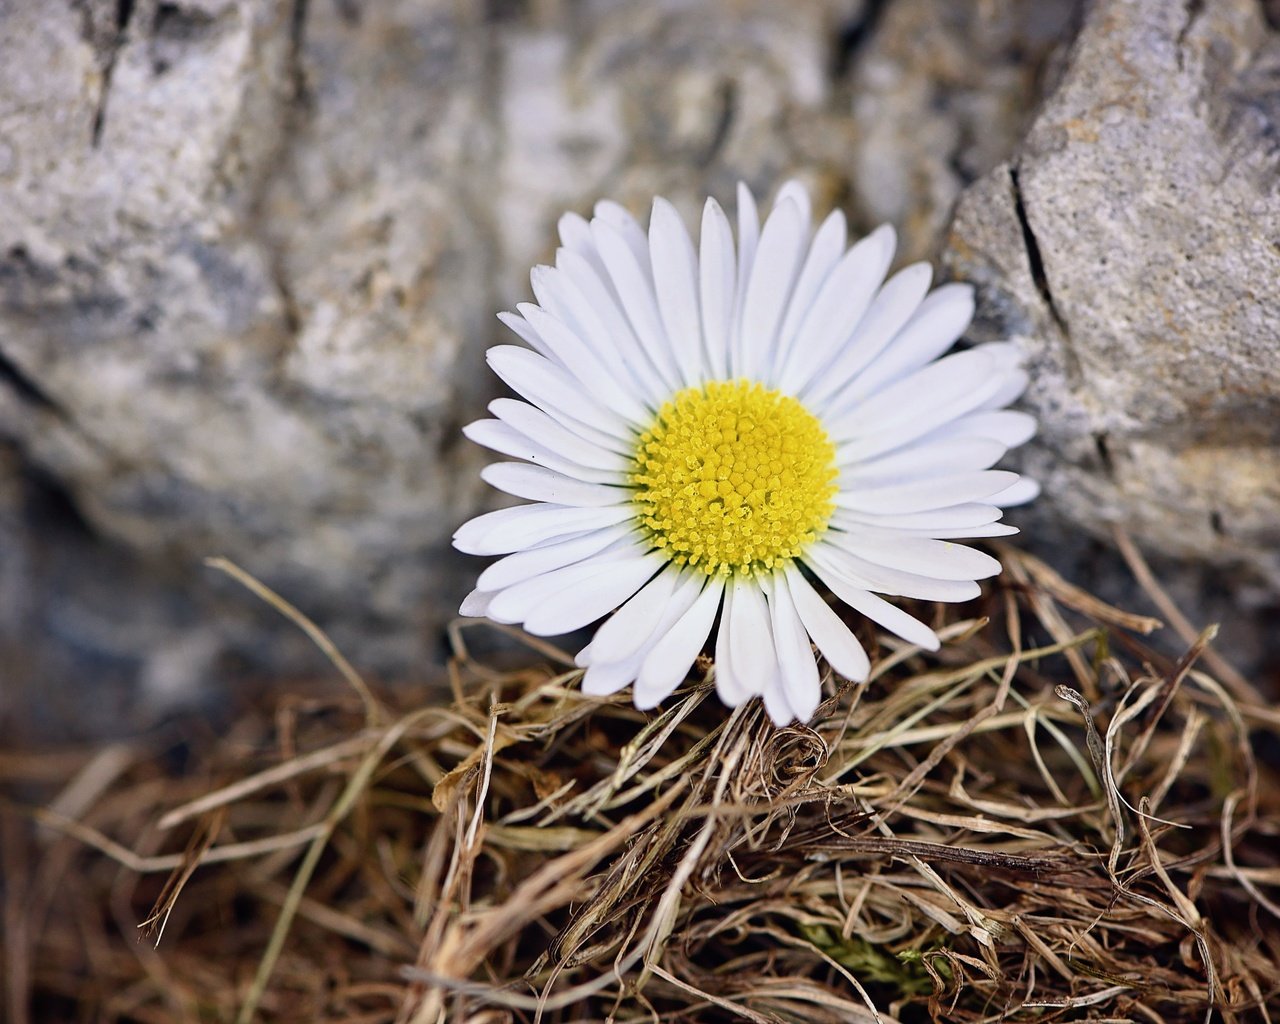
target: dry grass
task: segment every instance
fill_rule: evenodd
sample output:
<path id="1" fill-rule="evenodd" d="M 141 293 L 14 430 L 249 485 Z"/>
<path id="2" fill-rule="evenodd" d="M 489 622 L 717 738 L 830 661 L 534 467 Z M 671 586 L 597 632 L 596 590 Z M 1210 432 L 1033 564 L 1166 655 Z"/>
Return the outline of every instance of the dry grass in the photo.
<path id="1" fill-rule="evenodd" d="M 870 686 L 835 681 L 812 727 L 774 729 L 756 702 L 727 714 L 703 683 L 691 684 L 658 715 L 581 697 L 567 656 L 532 640 L 514 666 L 485 665 L 467 653 L 468 627 L 454 629 L 453 702 L 369 690 L 343 662 L 356 698 L 278 698 L 197 749 L 183 774 L 143 743 L 76 755 L 0 756 L 0 781 L 29 793 L 61 787 L 41 808 L 9 800 L 1 817 L 6 1013 L 11 1021 L 620 1022 L 1025 1020 L 1264 1021 L 1280 1000 L 1280 783 L 1253 753 L 1278 740 L 1280 718 L 1242 679 L 1204 670 L 1208 632 L 1174 661 L 1145 646 L 1154 621 L 1108 607 L 1012 549 L 1003 583 L 965 621 L 939 620 L 948 642 L 936 657 L 882 638 Z"/>

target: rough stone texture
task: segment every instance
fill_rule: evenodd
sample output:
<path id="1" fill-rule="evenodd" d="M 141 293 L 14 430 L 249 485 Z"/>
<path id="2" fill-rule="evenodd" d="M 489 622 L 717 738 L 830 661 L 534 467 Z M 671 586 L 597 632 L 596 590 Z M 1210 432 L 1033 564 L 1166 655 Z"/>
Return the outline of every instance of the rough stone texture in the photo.
<path id="1" fill-rule="evenodd" d="M 555 217 L 607 194 L 638 209 L 662 192 L 692 217 L 707 193 L 728 199 L 740 178 L 764 194 L 795 173 L 865 230 L 886 219 L 899 226 L 904 259 L 932 254 L 963 192 L 951 248 L 955 271 L 982 281 L 986 321 L 1026 337 L 1042 373 L 1032 400 L 1047 424 L 1033 463 L 1049 485 L 1046 504 L 1101 530 L 1113 515 L 1186 554 L 1264 560 L 1275 486 L 1276 339 L 1273 38 L 1246 0 L 1192 4 L 1096 2 L 1069 57 L 1064 49 L 1082 16 L 1080 0 L 955 4 L 948 0 L 475 1 L 435 0 L 0 0 L 0 516 L 7 543 L 0 551 L 0 716 L 24 707 L 24 686 L 75 704 L 93 686 L 91 714 L 47 712 L 85 732 L 198 694 L 215 703 L 234 667 L 324 671 L 315 653 L 248 595 L 199 568 L 203 555 L 227 553 L 319 619 L 362 667 L 421 675 L 439 658 L 439 628 L 475 570 L 447 553 L 455 525 L 491 499 L 475 474 L 484 457 L 457 433 L 496 388 L 481 353 L 503 335 L 492 314 L 528 296 L 528 266 L 553 254 Z"/>
<path id="2" fill-rule="evenodd" d="M 1009 153 L 1027 113 L 1023 100 L 1073 4 L 1025 2 L 956 14 L 945 0 L 669 3 L 455 3 L 450 0 L 133 0 L 0 1 L 0 379 L 0 436 L 10 442 L 2 502 L 15 544 L 1 559 L 4 643 L 33 657 L 28 679 L 95 674 L 102 690 L 156 706 L 214 686 L 230 650 L 255 665 L 317 666 L 266 609 L 198 567 L 202 555 L 227 553 L 319 618 L 363 666 L 423 672 L 469 573 L 446 553 L 450 531 L 489 498 L 474 473 L 483 456 L 456 433 L 496 386 L 482 367 L 482 350 L 501 336 L 492 314 L 527 296 L 527 267 L 551 254 L 556 216 L 607 194 L 639 208 L 662 192 L 692 215 L 709 192 L 729 199 L 739 178 L 766 193 L 784 176 L 800 172 L 827 203 L 842 202 L 858 224 L 897 220 L 911 255 L 931 249 L 957 189 Z M 874 201 L 894 160 L 922 187 Z M 42 510 L 51 503 L 66 513 L 54 529 Z"/>
<path id="3" fill-rule="evenodd" d="M 980 306 L 990 333 L 1019 336 L 1033 355 L 1033 384 L 1026 403 L 1041 417 L 1042 431 L 1026 462 L 1046 485 L 1041 514 L 1103 536 L 1117 523 L 1153 553 L 1235 569 L 1236 596 L 1261 604 L 1280 596 L 1280 91 L 1280 38 L 1254 0 L 1106 0 L 1092 5 L 1057 87 L 1046 99 L 1015 159 L 997 168 L 964 195 L 948 243 L 953 273 L 983 284 Z"/>
<path id="4" fill-rule="evenodd" d="M 7 45 L 23 48 L 22 59 L 0 60 L 14 129 L 5 135 L 16 156 L 3 191 L 4 356 L 22 387 L 5 402 L 4 427 L 68 491 L 92 527 L 147 557 L 165 554 L 196 568 L 201 554 L 227 553 L 322 612 L 343 597 L 368 620 L 396 609 L 405 617 L 389 638 L 406 641 L 387 660 L 408 660 L 430 550 L 475 497 L 444 453 L 461 396 L 476 392 L 474 339 L 490 305 L 483 271 L 488 247 L 454 199 L 476 149 L 452 121 L 473 124 L 482 62 L 458 45 L 459 28 L 444 13 L 416 10 L 420 25 L 398 26 L 392 5 L 383 5 L 381 30 L 340 38 L 342 14 L 317 20 L 304 47 L 300 6 L 274 0 L 68 7 L 15 4 L 4 18 Z"/>
<path id="5" fill-rule="evenodd" d="M 201 703 L 203 710 L 216 713 L 227 697 L 226 686 L 208 686 L 208 679 L 230 679 L 235 664 L 227 656 L 248 635 L 243 621 L 202 604 L 185 567 L 160 561 L 146 563 L 127 548 L 95 536 L 67 501 L 61 488 L 32 468 L 10 445 L 0 445 L 0 533 L 5 541 L 0 560 L 0 722 L 18 736 L 91 735 L 117 731 L 123 722 L 155 722 L 182 704 Z"/>
<path id="6" fill-rule="evenodd" d="M 900 257 L 904 260 L 933 258 L 963 188 L 1013 154 L 1034 114 L 1034 98 L 1054 71 L 1056 51 L 1077 20 L 1080 4 L 1073 0 L 1044 0 L 1035 4 L 941 3 L 936 0 L 898 0 L 883 6 L 865 47 L 851 58 L 851 111 L 856 134 L 847 150 L 854 199 L 871 223 L 891 222 L 900 227 Z"/>

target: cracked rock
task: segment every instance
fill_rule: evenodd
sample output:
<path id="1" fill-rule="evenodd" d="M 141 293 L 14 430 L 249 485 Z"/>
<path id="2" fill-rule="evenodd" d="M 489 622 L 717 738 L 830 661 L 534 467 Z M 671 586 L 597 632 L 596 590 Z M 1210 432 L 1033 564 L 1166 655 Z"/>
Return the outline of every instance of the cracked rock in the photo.
<path id="1" fill-rule="evenodd" d="M 1045 483 L 1044 512 L 1105 538 L 1119 524 L 1152 553 L 1243 571 L 1235 584 L 1264 602 L 1280 595 L 1280 94 L 1280 38 L 1253 0 L 1170 3 L 1165 0 L 1106 0 L 1091 6 L 1058 86 L 1044 103 L 1014 161 L 1000 165 L 964 194 L 947 244 L 953 273 L 978 282 L 985 333 L 1019 336 L 1032 355 L 1033 381 L 1027 401 L 1043 425 L 1027 464 Z"/>
<path id="2" fill-rule="evenodd" d="M 73 0 L 41 4 L 0 0 L 0 428 L 23 474 L 35 472 L 81 525 L 59 544 L 57 587 L 43 576 L 55 562 L 26 556 L 9 560 L 8 593 L 28 596 L 4 606 L 0 631 L 18 641 L 47 621 L 26 678 L 93 679 L 98 691 L 158 705 L 191 690 L 217 691 L 229 651 L 246 668 L 323 671 L 322 660 L 257 600 L 200 568 L 202 556 L 228 555 L 319 620 L 363 669 L 424 675 L 439 658 L 440 631 L 475 570 L 451 559 L 447 542 L 456 525 L 495 499 L 477 478 L 484 455 L 457 432 L 499 387 L 483 366 L 483 349 L 505 338 L 493 314 L 528 297 L 528 267 L 552 257 L 556 217 L 608 195 L 643 211 L 653 193 L 666 194 L 691 216 L 708 193 L 730 200 L 739 179 L 763 193 L 799 172 L 826 203 L 843 202 L 857 225 L 892 216 L 921 250 L 943 221 L 942 205 L 911 226 L 900 209 L 862 211 L 851 157 L 872 115 L 851 111 L 859 62 L 881 52 L 911 90 L 909 34 L 948 4 L 937 0 L 895 19 L 863 0 L 743 0 L 660 4 L 306 0 Z M 1001 125 L 975 167 L 1000 159 L 1018 132 L 1002 120 L 1022 81 L 1012 49 L 955 85 Z M 955 61 L 993 22 L 966 16 L 935 29 L 932 46 Z M 26 546 L 49 545 L 18 500 L 11 515 Z"/>
<path id="3" fill-rule="evenodd" d="M 1015 149 L 1036 109 L 1035 98 L 1054 71 L 1055 58 L 1079 11 L 1079 0 L 1041 0 L 1035 3 L 959 4 L 944 0 L 900 0 L 874 5 L 878 15 L 869 35 L 848 40 L 851 67 L 850 102 L 855 135 L 848 148 L 852 189 L 869 223 L 893 222 L 900 231 L 900 259 L 932 259 L 963 188 L 992 169 Z"/>
<path id="4" fill-rule="evenodd" d="M 1274 565 L 1276 383 L 1275 35 L 1245 0 L 1214 0 L 1192 9 L 1150 0 L 1094 3 L 1075 48 L 1061 60 L 1082 8 L 1079 0 L 957 5 L 945 0 L 718 0 L 702 3 L 284 0 L 0 0 L 0 449 L 0 511 L 17 541 L 0 559 L 0 647 L 29 653 L 28 686 L 58 674 L 73 707 L 79 678 L 114 696 L 97 709 L 216 693 L 229 668 L 323 671 L 320 658 L 267 608 L 199 567 L 204 555 L 228 555 L 315 617 L 363 669 L 424 675 L 439 658 L 439 633 L 475 571 L 449 556 L 453 528 L 493 499 L 476 474 L 486 457 L 457 432 L 499 387 L 483 365 L 483 349 L 505 339 L 492 314 L 528 297 L 528 267 L 553 256 L 555 218 L 608 195 L 641 212 L 657 192 L 693 217 L 707 193 L 729 200 L 739 179 L 764 194 L 795 173 L 863 231 L 886 219 L 898 226 L 905 260 L 932 254 L 961 196 L 950 252 L 956 272 L 982 282 L 985 324 L 1026 337 L 1042 374 L 1032 397 L 1045 425 L 1035 463 L 1062 514 L 1100 532 L 1115 517 L 1169 550 Z M 44 500 L 64 511 L 64 529 L 45 524 Z M 0 715 L 18 706 L 11 672 Z"/>
<path id="5" fill-rule="evenodd" d="M 375 8 L 297 0 L 200 0 L 34 4 L 0 0 L 0 373 L 0 431 L 69 501 L 95 538 L 120 557 L 85 560 L 85 593 L 103 583 L 92 575 L 110 563 L 118 599 L 111 626 L 43 634 L 42 644 L 76 646 L 85 665 L 111 664 L 167 698 L 202 684 L 198 667 L 183 684 L 170 668 L 211 663 L 214 647 L 168 615 L 174 585 L 184 588 L 194 613 L 253 665 L 316 666 L 315 656 L 282 639 L 272 612 L 200 569 L 203 556 L 228 555 L 327 623 L 371 666 L 410 666 L 436 647 L 425 626 L 445 618 L 461 584 L 439 560 L 453 525 L 478 502 L 477 454 L 454 443 L 457 425 L 490 386 L 478 372 L 491 321 L 492 234 L 471 184 L 490 163 L 485 41 L 455 3 L 378 4 Z M 124 642 L 139 652 L 132 671 L 109 649 Z M 50 590 L 33 578 L 28 589 L 34 603 Z M 57 600 L 77 603 L 69 582 Z"/>

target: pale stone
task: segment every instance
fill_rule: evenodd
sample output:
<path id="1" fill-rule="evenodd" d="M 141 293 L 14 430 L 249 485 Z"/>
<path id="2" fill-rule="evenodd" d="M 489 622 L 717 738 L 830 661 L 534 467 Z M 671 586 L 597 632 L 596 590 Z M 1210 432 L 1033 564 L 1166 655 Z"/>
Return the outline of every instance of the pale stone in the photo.
<path id="1" fill-rule="evenodd" d="M 1103 537 L 1120 525 L 1152 553 L 1238 570 L 1273 600 L 1280 592 L 1280 166 L 1275 142 L 1280 112 L 1272 82 L 1280 60 L 1280 35 L 1269 27 L 1256 3 L 1222 0 L 1207 4 L 1109 0 L 1092 6 L 1060 83 L 1044 104 L 1014 162 L 999 167 L 964 195 L 949 239 L 953 273 L 981 284 L 980 311 L 990 335 L 1017 335 L 1031 355 L 1032 383 L 1026 403 L 1040 418 L 1042 432 L 1025 459 L 1045 484 L 1044 512 Z"/>
<path id="2" fill-rule="evenodd" d="M 1075 0 L 958 4 L 945 0 L 665 0 L 649 4 L 425 0 L 0 1 L 0 436 L 8 443 L 0 512 L 16 550 L 0 559 L 0 647 L 10 652 L 43 630 L 30 678 L 113 678 L 123 704 L 132 686 L 157 708 L 214 683 L 229 651 L 248 666 L 325 671 L 319 656 L 272 612 L 200 566 L 204 555 L 229 555 L 319 619 L 363 668 L 428 674 L 440 658 L 440 631 L 477 568 L 448 551 L 452 529 L 495 499 L 476 472 L 487 456 L 458 433 L 501 388 L 482 363 L 485 347 L 509 340 L 493 314 L 530 297 L 529 266 L 554 259 L 556 218 L 608 196 L 645 215 L 652 195 L 668 195 L 692 222 L 708 194 L 731 206 L 740 179 L 766 197 L 791 174 L 812 187 L 818 209 L 841 204 L 862 231 L 886 219 L 898 227 L 902 261 L 932 255 L 959 199 L 951 267 L 983 285 L 979 334 L 1009 331 L 1025 340 L 1037 372 L 1030 402 L 1045 426 L 1028 463 L 1046 480 L 1046 507 L 1099 533 L 1120 519 L 1155 547 L 1199 559 L 1257 563 L 1274 586 L 1277 463 L 1276 257 L 1274 35 L 1246 0 L 1191 4 L 1098 0 L 1068 56 L 1081 5 Z M 66 529 L 43 523 L 30 489 L 68 504 Z"/>

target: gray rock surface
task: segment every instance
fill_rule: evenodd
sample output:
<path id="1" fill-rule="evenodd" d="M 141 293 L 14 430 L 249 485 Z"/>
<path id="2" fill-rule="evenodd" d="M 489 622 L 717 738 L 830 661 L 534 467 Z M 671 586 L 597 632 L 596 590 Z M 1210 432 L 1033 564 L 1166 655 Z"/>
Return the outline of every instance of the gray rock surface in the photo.
<path id="1" fill-rule="evenodd" d="M 964 194 L 948 242 L 952 271 L 979 283 L 987 333 L 1020 336 L 1033 357 L 1033 383 L 1026 402 L 1041 418 L 1042 431 L 1026 462 L 1046 483 L 1042 514 L 1104 537 L 1119 524 L 1152 553 L 1235 570 L 1237 594 L 1261 604 L 1280 597 L 1280 91 L 1280 36 L 1253 0 L 1170 3 L 1165 0 L 1104 0 L 1093 5 L 1073 46 L 1060 82 L 1044 102 L 1014 160 L 1000 166 Z"/>
<path id="2" fill-rule="evenodd" d="M 217 690 L 230 665 L 324 672 L 320 659 L 252 598 L 199 568 L 203 555 L 228 554 L 315 616 L 363 668 L 423 675 L 439 657 L 439 630 L 474 571 L 447 552 L 453 527 L 491 500 L 475 474 L 484 457 L 457 433 L 496 388 L 481 355 L 503 335 L 492 314 L 528 296 L 527 268 L 552 254 L 556 216 L 609 195 L 641 211 L 660 192 L 692 216 L 707 193 L 728 198 L 740 178 L 761 192 L 798 173 L 825 205 L 841 204 L 859 228 L 894 221 L 907 259 L 933 254 L 960 198 L 951 251 L 955 271 L 982 281 L 987 323 L 1026 336 L 1042 372 L 1033 400 L 1047 424 L 1034 464 L 1045 475 L 1051 504 L 1096 530 L 1121 515 L 1159 546 L 1172 534 L 1185 554 L 1262 558 L 1274 489 L 1276 365 L 1260 366 L 1275 338 L 1275 292 L 1273 43 L 1259 11 L 1243 0 L 1178 3 L 1096 3 L 1073 50 L 1079 0 L 954 4 L 947 0 L 722 0 L 647 4 L 429 0 L 0 0 L 0 515 L 11 543 L 0 554 L 0 646 L 12 668 L 0 689 L 0 715 L 55 675 L 72 707 L 89 679 L 106 706 L 158 708 Z"/>
<path id="3" fill-rule="evenodd" d="M 784 176 L 801 172 L 827 202 L 843 202 L 861 225 L 897 219 L 912 254 L 928 250 L 964 177 L 998 161 L 1017 137 L 1027 83 L 1055 37 L 1029 0 L 999 13 L 953 15 L 944 0 L 612 4 L 313 0 L 67 0 L 46 4 L 0 0 L 0 377 L 0 428 L 15 461 L 9 516 L 27 548 L 49 549 L 27 498 L 29 472 L 58 493 L 78 525 L 58 541 L 58 586 L 44 577 L 50 559 L 9 556 L 4 627 L 15 642 L 58 617 L 79 625 L 45 631 L 31 679 L 85 664 L 140 688 L 154 706 L 210 686 L 228 649 L 261 666 L 321 666 L 302 646 L 281 639 L 273 614 L 198 568 L 202 555 L 226 553 L 320 619 L 364 667 L 422 672 L 438 653 L 437 625 L 450 615 L 471 571 L 450 559 L 446 542 L 456 524 L 489 500 L 474 471 L 484 457 L 456 432 L 497 386 L 483 369 L 482 350 L 501 336 L 492 314 L 526 296 L 528 266 L 551 255 L 557 215 L 607 194 L 640 208 L 661 192 L 693 214 L 707 193 L 730 197 L 739 178 L 766 192 Z M 937 178 L 939 159 L 967 167 L 921 193 L 869 203 L 881 186 L 849 154 L 879 148 Z M 963 129 L 933 113 L 928 140 L 884 129 L 945 97 L 963 112 Z M 930 41 L 922 61 L 911 41 L 923 29 Z M 996 126 L 994 140 L 980 141 L 977 122 Z"/>
<path id="4" fill-rule="evenodd" d="M 1063 40 L 1069 38 L 1081 5 L 1073 0 L 1042 0 L 1038 3 L 948 3 L 935 0 L 900 0 L 884 5 L 874 32 L 851 62 L 850 99 L 855 134 L 847 150 L 853 198 L 870 223 L 892 222 L 900 228 L 900 259 L 933 259 L 963 189 L 1014 153 L 1036 111 L 1035 98 L 1054 71 Z"/>
<path id="5" fill-rule="evenodd" d="M 421 607 L 430 553 L 478 493 L 450 463 L 451 435 L 462 402 L 477 391 L 478 338 L 490 304 L 484 270 L 490 245 L 455 199 L 480 151 L 459 127 L 475 124 L 483 62 L 457 44 L 463 30 L 446 11 L 405 4 L 416 23 L 386 4 L 373 31 L 348 30 L 338 7 L 303 24 L 306 6 L 277 0 L 171 4 L 9 5 L 4 17 L 5 138 L 14 156 L 0 190 L 4 357 L 22 386 L 6 395 L 1 422 L 37 465 L 63 485 L 91 527 L 141 556 L 181 561 L 199 589 L 199 557 L 226 553 L 321 613 L 347 601 L 361 627 L 395 611 L 403 620 L 377 636 L 390 661 L 407 662 L 420 646 L 412 631 L 431 610 Z"/>

